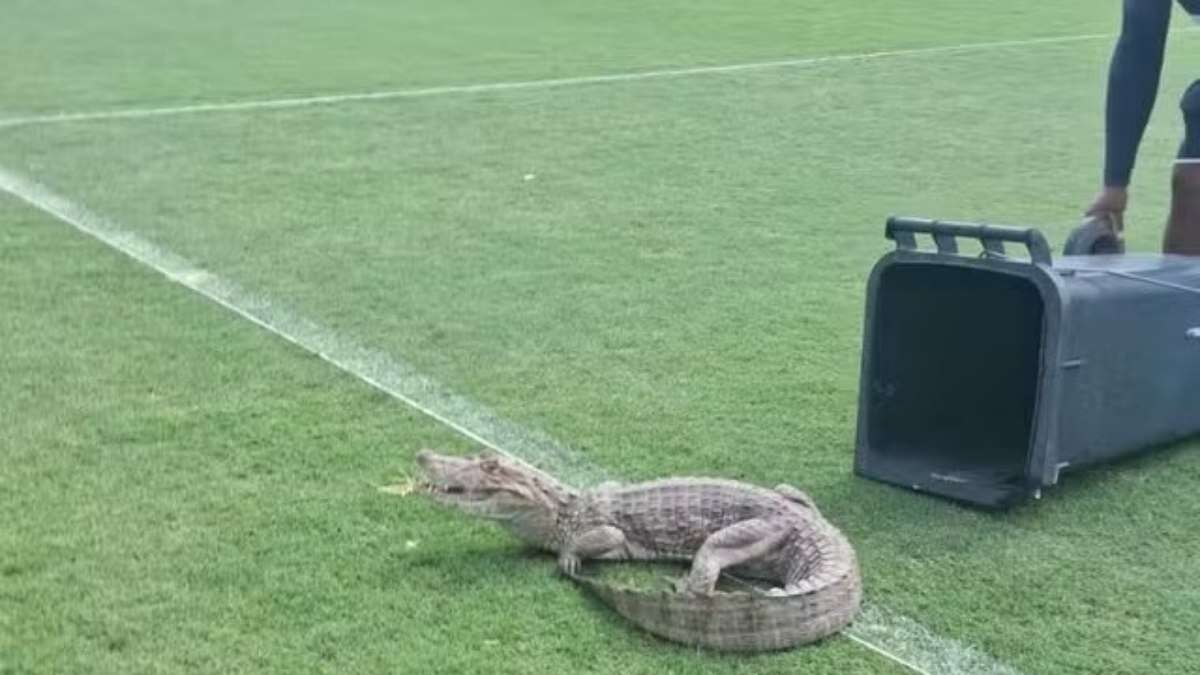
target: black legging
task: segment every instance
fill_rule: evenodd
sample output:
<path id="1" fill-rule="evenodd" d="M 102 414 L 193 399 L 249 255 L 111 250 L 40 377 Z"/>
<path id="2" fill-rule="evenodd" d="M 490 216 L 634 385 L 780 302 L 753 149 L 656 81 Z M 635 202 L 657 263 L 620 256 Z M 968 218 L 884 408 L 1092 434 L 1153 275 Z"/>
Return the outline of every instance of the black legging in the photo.
<path id="1" fill-rule="evenodd" d="M 1124 0 L 1122 28 L 1110 65 L 1106 113 L 1106 160 L 1104 176 L 1105 184 L 1111 186 L 1125 186 L 1129 183 L 1139 146 L 1152 111 L 1159 85 L 1166 40 L 1173 3 L 1169 0 Z M 1184 93 L 1181 104 L 1185 125 L 1185 137 L 1179 151 L 1179 158 L 1200 160 L 1200 79 Z M 1186 11 L 1200 16 L 1200 0 L 1178 0 Z"/>

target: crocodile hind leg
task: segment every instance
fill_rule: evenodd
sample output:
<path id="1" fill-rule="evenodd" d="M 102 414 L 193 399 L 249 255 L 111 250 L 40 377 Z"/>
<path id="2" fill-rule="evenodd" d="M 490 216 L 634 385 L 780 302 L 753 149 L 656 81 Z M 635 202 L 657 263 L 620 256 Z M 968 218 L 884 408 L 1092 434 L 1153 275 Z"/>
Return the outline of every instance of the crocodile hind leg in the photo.
<path id="1" fill-rule="evenodd" d="M 787 499 L 804 507 L 819 515 L 819 511 L 809 495 L 796 487 L 786 484 L 780 484 L 774 487 L 774 491 Z"/>
<path id="2" fill-rule="evenodd" d="M 600 526 L 583 532 L 564 544 L 559 552 L 558 566 L 564 573 L 574 576 L 578 571 L 582 560 L 601 557 L 610 558 L 620 557 L 626 546 L 626 539 L 623 531 L 613 526 Z"/>
<path id="3" fill-rule="evenodd" d="M 687 577 L 679 581 L 677 591 L 705 594 L 712 592 L 723 569 L 748 562 L 768 555 L 786 541 L 793 528 L 788 523 L 756 518 L 743 521 L 714 532 L 707 538 L 694 557 L 691 569 Z"/>

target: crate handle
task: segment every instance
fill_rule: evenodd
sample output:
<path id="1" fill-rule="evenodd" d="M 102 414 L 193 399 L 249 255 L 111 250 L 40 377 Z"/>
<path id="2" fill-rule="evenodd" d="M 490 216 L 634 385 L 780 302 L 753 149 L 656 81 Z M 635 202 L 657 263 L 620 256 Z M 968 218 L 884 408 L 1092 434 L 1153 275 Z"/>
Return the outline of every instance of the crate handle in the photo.
<path id="1" fill-rule="evenodd" d="M 957 237 L 963 237 L 980 240 L 986 255 L 1005 257 L 1004 242 L 1008 241 L 1025 245 L 1034 264 L 1048 266 L 1052 264 L 1050 248 L 1044 236 L 1037 229 L 901 217 L 892 217 L 887 220 L 885 235 L 888 239 L 895 241 L 898 249 L 914 250 L 918 249 L 915 234 L 931 234 L 939 254 L 958 254 Z"/>

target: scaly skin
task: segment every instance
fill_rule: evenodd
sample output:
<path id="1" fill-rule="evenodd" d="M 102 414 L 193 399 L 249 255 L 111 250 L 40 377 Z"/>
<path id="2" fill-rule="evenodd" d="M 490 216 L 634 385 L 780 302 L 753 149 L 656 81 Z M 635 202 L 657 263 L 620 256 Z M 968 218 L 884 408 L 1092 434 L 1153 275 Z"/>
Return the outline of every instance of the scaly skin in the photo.
<path id="1" fill-rule="evenodd" d="M 424 491 L 440 502 L 472 514 L 495 520 L 531 545 L 557 553 L 560 570 L 599 595 L 618 612 L 649 632 L 675 641 L 727 650 L 752 651 L 779 649 L 815 641 L 842 630 L 856 615 L 861 599 L 861 583 L 854 551 L 843 535 L 824 518 L 804 493 L 783 484 L 772 490 L 724 479 L 675 478 L 630 485 L 607 484 L 581 492 L 518 460 L 493 453 L 459 459 L 422 450 L 417 459 L 426 476 Z M 691 570 L 673 592 L 653 592 L 611 586 L 580 574 L 580 564 L 587 559 L 620 560 L 691 560 Z M 768 581 L 777 587 L 770 590 L 732 593 L 714 590 L 722 571 Z"/>

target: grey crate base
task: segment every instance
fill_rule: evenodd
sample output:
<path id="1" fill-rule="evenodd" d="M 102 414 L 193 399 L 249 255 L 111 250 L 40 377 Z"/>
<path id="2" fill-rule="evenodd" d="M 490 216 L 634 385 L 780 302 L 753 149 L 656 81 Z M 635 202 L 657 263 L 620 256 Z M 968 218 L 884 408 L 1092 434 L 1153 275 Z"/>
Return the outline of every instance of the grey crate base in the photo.
<path id="1" fill-rule="evenodd" d="M 868 284 L 855 463 L 857 474 L 911 489 L 990 507 L 1007 507 L 1058 483 L 1060 474 L 1200 433 L 1200 259 L 1142 255 L 1067 257 L 1052 262 L 1044 239 L 1035 230 L 891 218 L 886 232 L 899 246 L 877 263 Z M 985 255 L 960 255 L 958 239 L 979 238 Z M 1027 247 L 1030 259 L 1008 256 L 1004 242 Z M 915 234 L 931 235 L 935 250 L 919 249 Z"/>

